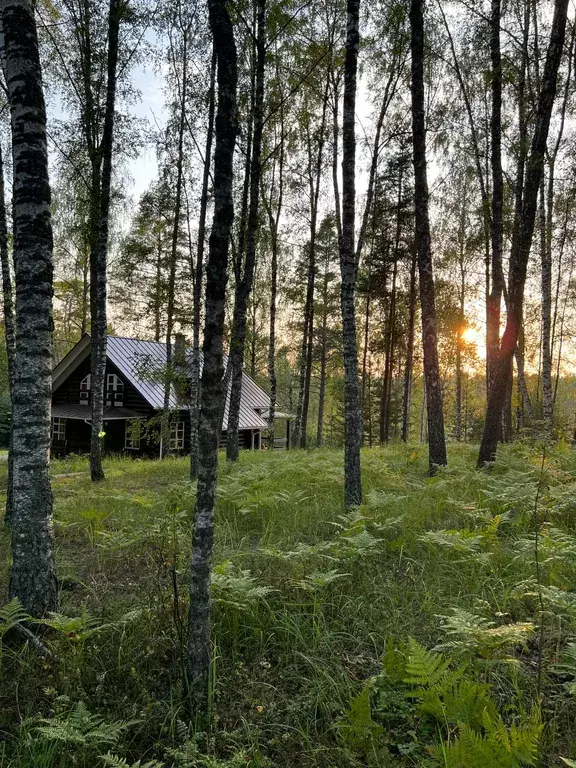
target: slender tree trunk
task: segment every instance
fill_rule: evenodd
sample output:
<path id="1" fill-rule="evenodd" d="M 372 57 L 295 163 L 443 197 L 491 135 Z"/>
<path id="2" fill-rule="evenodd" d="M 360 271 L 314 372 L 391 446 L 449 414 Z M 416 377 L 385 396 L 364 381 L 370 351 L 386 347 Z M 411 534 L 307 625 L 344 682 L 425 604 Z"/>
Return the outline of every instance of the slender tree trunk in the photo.
<path id="1" fill-rule="evenodd" d="M 313 159 L 313 142 L 309 132 L 307 136 L 308 162 L 308 181 L 310 201 L 310 234 L 306 291 L 304 311 L 304 327 L 301 351 L 299 379 L 299 393 L 294 437 L 296 446 L 305 449 L 307 442 L 307 429 L 313 350 L 314 318 L 314 296 L 316 272 L 316 249 L 317 227 L 319 200 L 324 152 L 329 82 L 327 77 L 323 98 L 318 144 L 315 165 Z"/>
<path id="2" fill-rule="evenodd" d="M 462 336 L 465 324 L 465 306 L 466 284 L 465 254 L 466 232 L 466 216 L 467 202 L 465 190 L 463 190 L 463 196 L 458 237 L 459 243 L 459 267 L 460 275 L 459 298 L 459 319 L 456 340 L 456 377 L 455 408 L 456 412 L 455 427 L 455 436 L 459 442 L 462 438 Z"/>
<path id="3" fill-rule="evenodd" d="M 347 509 L 362 503 L 361 461 L 360 454 L 362 442 L 362 421 L 359 397 L 358 366 L 355 307 L 355 290 L 358 267 L 354 243 L 355 215 L 355 168 L 356 154 L 355 115 L 358 55 L 360 39 L 359 30 L 359 20 L 360 0 L 347 0 L 347 29 L 344 79 L 342 189 L 342 234 L 339 240 L 341 280 L 341 297 L 343 344 L 345 380 L 345 442 L 344 446 L 345 476 L 345 505 Z"/>
<path id="4" fill-rule="evenodd" d="M 190 412 L 191 434 L 190 463 L 190 475 L 192 481 L 198 477 L 198 442 L 200 387 L 200 336 L 202 283 L 204 267 L 204 257 L 206 230 L 206 223 L 209 194 L 210 173 L 214 127 L 215 101 L 216 50 L 213 49 L 210 80 L 207 132 L 198 228 L 198 242 L 193 297 L 193 348 L 191 372 L 191 408 Z"/>
<path id="5" fill-rule="evenodd" d="M 53 288 L 52 237 L 46 132 L 46 115 L 34 11 L 29 0 L 2 0 L 1 6 L 5 53 L 5 72 L 11 116 L 13 170 L 13 207 L 15 286 L 16 290 L 12 452 L 13 460 L 12 564 L 9 592 L 11 598 L 17 597 L 26 611 L 36 618 L 57 608 L 57 589 L 52 548 L 52 510 L 53 500 L 49 474 L 50 424 L 52 384 L 52 292 Z"/>
<path id="6" fill-rule="evenodd" d="M 116 90 L 119 29 L 122 10 L 121 0 L 110 0 L 108 35 L 107 74 L 107 85 L 105 113 L 100 151 L 102 173 L 100 181 L 99 210 L 97 240 L 90 256 L 91 266 L 91 333 L 92 339 L 91 368 L 92 416 L 91 436 L 90 467 L 91 479 L 96 482 L 105 478 L 102 463 L 103 439 L 103 418 L 106 372 L 107 326 L 107 258 L 113 143 L 114 117 Z"/>
<path id="7" fill-rule="evenodd" d="M 325 401 L 326 393 L 327 357 L 327 349 L 328 301 L 329 279 L 329 252 L 328 250 L 324 267 L 324 277 L 322 287 L 322 295 L 323 307 L 320 331 L 320 369 L 318 411 L 316 442 L 317 447 L 322 447 L 323 443 Z"/>
<path id="8" fill-rule="evenodd" d="M 230 350 L 231 379 L 231 390 L 228 417 L 227 440 L 227 460 L 237 462 L 239 445 L 238 440 L 238 431 L 242 385 L 242 375 L 246 330 L 247 303 L 252 289 L 256 257 L 261 167 L 261 154 L 264 119 L 264 97 L 266 50 L 266 0 L 257 0 L 257 44 L 255 97 L 254 104 L 254 131 L 250 167 L 250 200 L 246 233 L 246 255 L 243 273 L 236 287 Z"/>
<path id="9" fill-rule="evenodd" d="M 541 239 L 541 308 L 542 348 L 541 352 L 542 366 L 542 399 L 543 419 L 548 429 L 552 429 L 553 403 L 552 362 L 551 333 L 552 301 L 552 250 L 548 246 L 548 221 L 550 225 L 550 239 L 552 235 L 552 206 L 546 211 L 544 200 L 544 179 L 541 186 L 541 210 L 543 235 Z M 553 187 L 553 182 L 550 178 L 548 186 Z"/>
<path id="10" fill-rule="evenodd" d="M 534 229 L 539 188 L 542 180 L 544 159 L 551 115 L 556 91 L 557 77 L 563 50 L 565 35 L 568 0 L 556 0 L 551 34 L 539 96 L 530 155 L 527 165 L 522 200 L 521 221 L 511 245 L 507 315 L 506 326 L 500 347 L 498 366 L 491 394 L 488 401 L 484 430 L 478 460 L 479 467 L 495 460 L 498 440 L 500 419 L 511 372 L 510 362 L 516 348 L 523 312 L 524 289 L 528 261 Z"/>
<path id="11" fill-rule="evenodd" d="M 500 337 L 500 324 L 501 304 L 504 287 L 504 280 L 502 266 L 502 218 L 504 190 L 501 151 L 502 73 L 500 43 L 500 33 L 501 13 L 500 0 L 492 0 L 491 9 L 490 41 L 492 110 L 490 123 L 491 137 L 492 199 L 491 234 L 491 289 L 487 302 L 487 392 L 489 397 L 497 363 Z"/>
<path id="12" fill-rule="evenodd" d="M 414 247 L 411 260 L 410 279 L 409 310 L 407 340 L 407 347 L 404 380 L 402 425 L 401 436 L 404 443 L 408 442 L 410 434 L 410 420 L 413 367 L 414 342 L 415 330 L 415 322 L 417 298 L 416 281 L 417 255 Z"/>
<path id="13" fill-rule="evenodd" d="M 362 354 L 361 385 L 361 406 L 363 417 L 363 424 L 366 425 L 365 414 L 366 416 L 366 399 L 367 379 L 369 348 L 370 325 L 371 315 L 371 266 L 373 245 L 368 259 L 367 270 L 367 280 L 363 335 Z"/>
<path id="14" fill-rule="evenodd" d="M 275 364 L 276 348 L 276 324 L 278 277 L 278 240 L 279 226 L 283 202 L 284 178 L 285 129 L 284 124 L 284 112 L 281 106 L 280 111 L 280 139 L 278 169 L 278 198 L 274 215 L 272 198 L 274 191 L 274 184 L 272 184 L 270 203 L 267 207 L 271 237 L 271 283 L 269 329 L 268 366 L 268 374 L 270 386 L 269 438 L 269 449 L 274 450 L 275 432 L 275 419 L 277 395 L 277 381 Z"/>
<path id="15" fill-rule="evenodd" d="M 199 468 L 192 551 L 188 645 L 185 686 L 190 696 L 190 702 L 198 712 L 206 706 L 210 660 L 210 581 L 213 541 L 213 515 L 217 477 L 217 461 L 222 405 L 225 395 L 223 387 L 223 342 L 228 256 L 233 218 L 233 159 L 237 128 L 236 101 L 237 75 L 237 58 L 233 29 L 224 0 L 207 0 L 217 62 L 218 102 L 215 129 L 214 186 L 214 214 L 206 275 L 206 296 L 199 436 Z"/>
<path id="16" fill-rule="evenodd" d="M 8 379 L 8 389 L 11 405 L 13 400 L 14 386 L 15 329 L 14 306 L 14 300 L 8 239 L 7 217 L 6 212 L 4 178 L 4 165 L 1 146 L 0 147 L 0 256 L 2 275 L 3 310 Z M 12 442 L 13 430 L 11 419 L 9 442 L 7 488 L 7 493 L 4 520 L 5 524 L 10 524 L 13 516 L 13 451 Z"/>
<path id="17" fill-rule="evenodd" d="M 428 203 L 429 198 L 427 176 L 424 83 L 424 37 L 423 0 L 411 0 L 410 20 L 411 28 L 412 75 L 411 81 L 414 178 L 416 238 L 420 281 L 420 292 L 422 312 L 422 328 L 428 424 L 429 456 L 430 469 L 447 463 L 441 384 L 439 373 L 437 342 L 435 298 Z"/>
<path id="18" fill-rule="evenodd" d="M 176 163 L 176 178 L 174 208 L 174 216 L 172 230 L 169 266 L 167 298 L 166 333 L 166 364 L 164 388 L 164 420 L 165 424 L 164 435 L 168 440 L 168 431 L 167 426 L 171 386 L 174 376 L 172 361 L 172 340 L 174 323 L 176 275 L 182 201 L 183 181 L 184 146 L 184 133 L 186 122 L 187 66 L 187 32 L 183 32 L 183 43 L 182 86 L 178 132 L 178 141 Z"/>

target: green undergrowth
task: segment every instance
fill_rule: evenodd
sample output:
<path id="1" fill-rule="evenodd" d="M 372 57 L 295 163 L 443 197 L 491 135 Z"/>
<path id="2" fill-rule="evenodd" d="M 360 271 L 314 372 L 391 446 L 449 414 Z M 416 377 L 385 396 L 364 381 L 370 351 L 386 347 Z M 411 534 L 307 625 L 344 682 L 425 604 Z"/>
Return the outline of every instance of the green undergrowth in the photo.
<path id="1" fill-rule="evenodd" d="M 218 493 L 213 584 L 213 656 L 209 717 L 201 724 L 188 724 L 181 703 L 181 662 L 185 645 L 191 521 L 195 497 L 184 460 L 146 461 L 108 458 L 104 483 L 91 485 L 83 457 L 54 462 L 56 556 L 61 590 L 61 611 L 47 620 L 42 640 L 54 656 L 43 657 L 9 629 L 23 618 L 17 604 L 3 607 L 0 637 L 0 765 L 44 768 L 105 765 L 191 768 L 407 766 L 563 766 L 576 759 L 576 453 L 566 444 L 553 447 L 542 466 L 542 451 L 519 443 L 502 449 L 492 472 L 476 472 L 472 446 L 451 446 L 449 467 L 428 478 L 425 446 L 397 446 L 363 451 L 364 505 L 344 516 L 342 454 L 336 451 L 243 453 L 237 467 L 222 462 Z M 6 532 L 0 542 L 0 580 L 6 594 L 10 549 Z"/>

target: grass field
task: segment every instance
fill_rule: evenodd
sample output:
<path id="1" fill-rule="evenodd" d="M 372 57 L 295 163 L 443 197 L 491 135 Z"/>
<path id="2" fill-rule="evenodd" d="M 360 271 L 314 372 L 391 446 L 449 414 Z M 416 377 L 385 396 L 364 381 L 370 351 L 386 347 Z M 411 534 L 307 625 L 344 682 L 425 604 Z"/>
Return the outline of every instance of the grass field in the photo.
<path id="1" fill-rule="evenodd" d="M 61 586 L 61 613 L 53 617 L 43 640 L 54 656 L 44 658 L 6 632 L 0 650 L 0 766 L 52 767 L 148 764 L 190 768 L 406 766 L 563 766 L 576 758 L 576 534 L 576 453 L 567 445 L 556 446 L 544 460 L 539 448 L 518 444 L 502 449 L 492 473 L 474 471 L 475 450 L 468 446 L 451 446 L 449 469 L 427 478 L 425 446 L 365 450 L 363 457 L 365 504 L 353 514 L 342 516 L 343 472 L 340 452 L 243 453 L 238 467 L 222 464 L 217 508 L 213 602 L 213 663 L 209 717 L 195 728 L 187 723 L 180 701 L 181 662 L 185 640 L 190 527 L 194 501 L 185 459 L 154 462 L 108 459 L 104 484 L 91 485 L 83 458 L 54 463 L 56 559 Z M 6 531 L 0 541 L 0 581 L 3 602 L 7 589 L 10 545 Z"/>

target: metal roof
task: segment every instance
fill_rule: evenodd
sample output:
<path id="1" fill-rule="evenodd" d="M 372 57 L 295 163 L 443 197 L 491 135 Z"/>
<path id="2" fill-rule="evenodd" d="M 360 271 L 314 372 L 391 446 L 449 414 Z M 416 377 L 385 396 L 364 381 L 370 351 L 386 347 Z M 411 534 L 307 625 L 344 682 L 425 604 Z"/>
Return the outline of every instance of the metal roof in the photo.
<path id="1" fill-rule="evenodd" d="M 92 409 L 89 405 L 75 404 L 58 404 L 52 406 L 51 415 L 55 417 L 79 420 L 91 421 L 92 415 Z M 124 407 L 104 407 L 104 420 L 119 420 L 135 418 L 143 418 L 142 415 Z"/>
<path id="2" fill-rule="evenodd" d="M 108 358 L 153 408 L 162 409 L 164 404 L 164 390 L 163 371 L 166 364 L 166 343 L 108 336 L 107 345 Z M 263 429 L 269 426 L 257 411 L 269 408 L 271 398 L 244 372 L 242 378 L 242 392 L 239 425 L 239 429 Z M 222 429 L 227 429 L 229 403 L 231 383 L 227 395 Z M 169 404 L 171 408 L 182 408 L 172 386 Z M 191 371 L 192 359 L 192 349 L 186 349 L 186 367 Z M 227 366 L 227 355 L 223 364 Z M 202 355 L 200 362 L 202 367 Z"/>

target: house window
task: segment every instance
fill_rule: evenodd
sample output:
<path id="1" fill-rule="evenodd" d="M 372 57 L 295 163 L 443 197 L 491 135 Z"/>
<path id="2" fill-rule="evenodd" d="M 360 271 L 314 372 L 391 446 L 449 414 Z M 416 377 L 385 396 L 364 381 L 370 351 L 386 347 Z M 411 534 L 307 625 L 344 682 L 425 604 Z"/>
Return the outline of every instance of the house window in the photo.
<path id="1" fill-rule="evenodd" d="M 59 417 L 52 417 L 52 441 L 59 442 L 65 442 L 66 423 L 66 419 Z"/>
<path id="2" fill-rule="evenodd" d="M 80 404 L 84 405 L 88 405 L 90 401 L 91 381 L 91 375 L 89 374 L 83 378 L 80 384 Z"/>
<path id="3" fill-rule="evenodd" d="M 115 374 L 108 374 L 106 378 L 106 406 L 123 406 L 123 399 L 124 385 L 121 379 Z"/>
<path id="4" fill-rule="evenodd" d="M 170 422 L 170 433 L 169 448 L 171 451 L 184 450 L 184 421 Z"/>
<path id="5" fill-rule="evenodd" d="M 125 436 L 125 449 L 134 450 L 139 450 L 141 437 L 140 434 L 140 419 L 126 419 Z"/>

